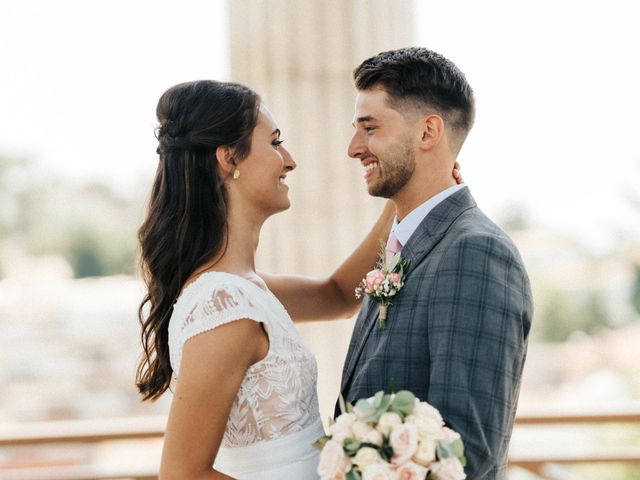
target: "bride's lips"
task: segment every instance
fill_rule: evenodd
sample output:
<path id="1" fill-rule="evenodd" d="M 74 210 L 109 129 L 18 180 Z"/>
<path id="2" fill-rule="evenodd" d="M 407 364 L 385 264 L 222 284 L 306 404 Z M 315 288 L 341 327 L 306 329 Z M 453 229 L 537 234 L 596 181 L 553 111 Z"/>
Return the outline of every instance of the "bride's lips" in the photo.
<path id="1" fill-rule="evenodd" d="M 281 175 L 279 178 L 279 184 L 287 189 L 289 188 L 287 184 L 285 183 L 286 177 L 286 175 Z"/>

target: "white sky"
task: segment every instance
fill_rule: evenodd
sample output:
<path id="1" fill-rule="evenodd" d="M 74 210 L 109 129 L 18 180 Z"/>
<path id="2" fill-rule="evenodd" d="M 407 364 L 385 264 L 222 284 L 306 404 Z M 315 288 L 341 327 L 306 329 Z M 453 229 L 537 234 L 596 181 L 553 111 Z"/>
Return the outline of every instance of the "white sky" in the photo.
<path id="1" fill-rule="evenodd" d="M 623 229 L 640 235 L 640 218 L 624 203 L 624 192 L 640 191 L 640 60 L 640 9 L 635 1 L 612 0 L 608 2 L 582 1 L 416 1 L 416 43 L 440 51 L 462 68 L 476 92 L 478 108 L 476 124 L 461 155 L 464 176 L 482 207 L 490 214 L 499 212 L 508 203 L 525 205 L 539 223 L 581 235 L 590 245 L 607 245 Z M 181 81 L 203 78 L 225 79 L 229 77 L 226 2 L 219 0 L 170 2 L 114 1 L 108 2 L 24 0 L 3 3 L 0 9 L 0 153 L 26 155 L 42 163 L 51 174 L 78 181 L 100 177 L 126 190 L 155 169 L 154 109 L 159 96 L 168 86 Z"/>

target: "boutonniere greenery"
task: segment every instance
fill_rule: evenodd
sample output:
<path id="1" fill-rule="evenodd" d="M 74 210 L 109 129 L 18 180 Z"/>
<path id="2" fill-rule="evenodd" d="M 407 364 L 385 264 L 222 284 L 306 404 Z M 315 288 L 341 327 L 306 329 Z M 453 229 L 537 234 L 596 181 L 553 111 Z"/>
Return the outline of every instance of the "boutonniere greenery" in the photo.
<path id="1" fill-rule="evenodd" d="M 376 268 L 368 273 L 355 290 L 356 298 L 360 298 L 365 294 L 380 305 L 378 325 L 380 329 L 384 329 L 388 313 L 389 306 L 392 305 L 391 300 L 401 289 L 404 285 L 405 272 L 409 265 L 409 261 L 402 259 L 401 254 L 398 253 L 387 262 L 384 242 L 382 242 L 382 247 L 379 260 Z"/>

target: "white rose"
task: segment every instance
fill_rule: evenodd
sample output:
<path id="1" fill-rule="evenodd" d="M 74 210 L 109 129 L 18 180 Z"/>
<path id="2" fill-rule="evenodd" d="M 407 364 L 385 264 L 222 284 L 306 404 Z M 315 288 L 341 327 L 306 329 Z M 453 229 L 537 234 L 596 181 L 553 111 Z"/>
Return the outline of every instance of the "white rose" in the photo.
<path id="1" fill-rule="evenodd" d="M 416 462 L 421 465 L 427 466 L 436 459 L 436 442 L 429 439 L 425 439 L 420 441 L 416 450 L 412 458 Z"/>
<path id="2" fill-rule="evenodd" d="M 351 429 L 356 439 L 361 441 L 374 429 L 370 425 L 361 421 L 357 421 L 352 424 Z"/>
<path id="3" fill-rule="evenodd" d="M 366 467 L 362 472 L 362 480 L 392 480 L 392 476 L 389 467 L 383 464 L 373 464 Z"/>
<path id="4" fill-rule="evenodd" d="M 458 459 L 454 457 L 450 457 L 434 463 L 430 466 L 430 470 L 436 480 L 464 480 L 466 476 L 462 465 Z"/>
<path id="5" fill-rule="evenodd" d="M 377 450 L 373 448 L 369 447 L 362 447 L 357 451 L 356 456 L 352 458 L 351 462 L 356 465 L 362 470 L 368 466 L 372 464 L 376 463 L 382 460 L 382 459 Z"/>
<path id="6" fill-rule="evenodd" d="M 377 430 L 372 428 L 370 432 L 365 436 L 363 438 L 363 442 L 369 443 L 374 445 L 381 446 L 383 442 L 382 434 Z"/>
<path id="7" fill-rule="evenodd" d="M 396 473 L 395 480 L 424 480 L 429 470 L 423 466 L 422 466 L 410 461 L 398 467 Z"/>
<path id="8" fill-rule="evenodd" d="M 402 465 L 412 458 L 417 448 L 418 444 L 417 429 L 415 425 L 405 423 L 397 427 L 392 431 L 389 439 L 389 443 L 393 450 L 392 463 L 396 465 Z"/>
<path id="9" fill-rule="evenodd" d="M 419 401 L 416 399 L 414 406 L 413 415 L 425 419 L 429 419 L 434 422 L 442 426 L 444 425 L 443 419 L 438 409 L 428 403 L 423 401 Z"/>
<path id="10" fill-rule="evenodd" d="M 323 480 L 337 480 L 344 477 L 351 468 L 351 461 L 344 451 L 342 445 L 330 439 L 325 445 L 321 452 L 317 472 Z"/>
<path id="11" fill-rule="evenodd" d="M 376 427 L 378 431 L 384 435 L 388 436 L 394 428 L 402 424 L 402 419 L 398 413 L 392 412 L 387 412 L 382 414 L 380 418 Z"/>
<path id="12" fill-rule="evenodd" d="M 332 437 L 332 439 L 341 445 L 345 438 L 354 436 L 352 428 L 356 418 L 355 414 L 351 413 L 344 413 L 337 418 L 335 423 L 329 427 L 329 433 Z"/>
<path id="13" fill-rule="evenodd" d="M 420 439 L 428 438 L 433 440 L 442 438 L 443 433 L 442 431 L 444 423 L 440 415 L 437 410 L 424 402 L 416 403 L 413 414 L 409 416 L 405 419 L 405 422 L 415 424 L 418 429 L 418 434 Z"/>
<path id="14" fill-rule="evenodd" d="M 451 429 L 447 427 L 443 427 L 442 432 L 443 432 L 441 440 L 446 443 L 451 443 L 461 438 L 460 434 Z"/>
<path id="15" fill-rule="evenodd" d="M 370 443 L 378 446 L 382 445 L 382 435 L 375 429 L 370 425 L 361 421 L 357 421 L 352 425 L 351 429 L 355 438 L 361 442 Z"/>

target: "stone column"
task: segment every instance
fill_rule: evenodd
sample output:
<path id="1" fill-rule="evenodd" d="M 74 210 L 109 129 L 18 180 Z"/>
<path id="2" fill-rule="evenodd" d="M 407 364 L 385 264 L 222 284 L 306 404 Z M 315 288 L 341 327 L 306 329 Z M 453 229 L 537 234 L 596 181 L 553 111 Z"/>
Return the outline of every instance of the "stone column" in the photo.
<path id="1" fill-rule="evenodd" d="M 230 0 L 230 17 L 231 79 L 255 89 L 271 111 L 282 132 L 282 137 L 297 163 L 297 168 L 288 178 L 292 208 L 268 220 L 262 232 L 258 255 L 258 270 L 277 273 L 325 275 L 333 271 L 361 240 L 375 221 L 384 201 L 368 197 L 362 177 L 363 171 L 358 162 L 348 157 L 346 151 L 351 135 L 355 92 L 351 71 L 363 60 L 379 52 L 413 44 L 412 0 Z M 354 319 L 297 325 L 306 343 L 317 355 L 319 366 L 319 391 L 322 416 L 324 420 L 333 412 L 333 405 L 337 397 L 342 366 L 353 324 Z"/>

